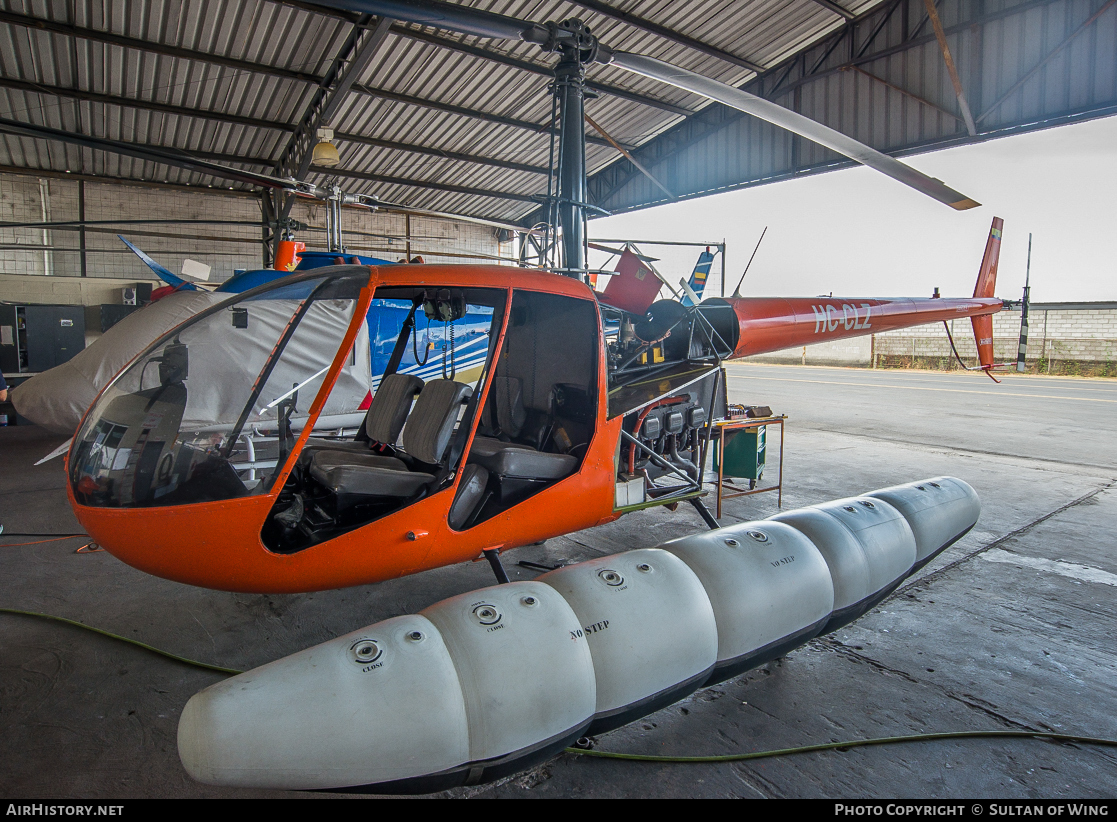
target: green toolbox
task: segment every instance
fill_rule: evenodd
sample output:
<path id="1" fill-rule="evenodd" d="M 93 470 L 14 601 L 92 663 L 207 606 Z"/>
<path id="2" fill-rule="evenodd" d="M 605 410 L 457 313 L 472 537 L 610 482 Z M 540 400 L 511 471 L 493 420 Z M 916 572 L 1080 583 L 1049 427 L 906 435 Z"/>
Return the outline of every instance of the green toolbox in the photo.
<path id="1" fill-rule="evenodd" d="M 725 466 L 722 475 L 757 480 L 761 479 L 765 467 L 766 451 L 766 426 L 739 430 L 722 430 L 722 436 L 726 437 L 724 449 Z M 714 446 L 714 471 L 718 470 L 719 462 L 719 449 Z"/>

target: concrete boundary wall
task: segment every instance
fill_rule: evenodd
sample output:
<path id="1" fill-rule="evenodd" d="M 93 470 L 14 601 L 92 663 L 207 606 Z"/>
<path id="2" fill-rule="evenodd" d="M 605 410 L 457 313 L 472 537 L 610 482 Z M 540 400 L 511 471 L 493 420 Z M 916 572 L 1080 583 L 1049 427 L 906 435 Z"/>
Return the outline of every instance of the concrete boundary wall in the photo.
<path id="1" fill-rule="evenodd" d="M 1109 368 L 1117 365 L 1117 302 L 1090 303 L 1035 303 L 1030 307 L 1027 362 L 1032 369 L 1049 372 L 1058 363 L 1081 363 Z M 948 368 L 957 367 L 943 323 L 936 323 L 886 333 L 795 348 L 749 358 L 761 362 L 878 367 L 914 366 Z M 994 353 L 997 362 L 1016 362 L 1021 316 L 1018 306 L 994 315 Z M 951 333 L 959 353 L 968 366 L 976 363 L 976 350 L 970 320 L 962 319 L 951 321 Z"/>

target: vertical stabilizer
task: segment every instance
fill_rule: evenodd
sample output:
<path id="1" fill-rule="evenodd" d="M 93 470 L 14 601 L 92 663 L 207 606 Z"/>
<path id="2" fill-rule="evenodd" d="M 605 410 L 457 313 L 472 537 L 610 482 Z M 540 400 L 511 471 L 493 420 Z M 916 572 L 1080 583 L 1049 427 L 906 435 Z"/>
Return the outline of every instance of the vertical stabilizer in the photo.
<path id="1" fill-rule="evenodd" d="M 973 297 L 978 298 L 990 298 L 994 297 L 1003 223 L 1002 218 L 994 217 L 986 247 L 979 271 Z M 981 369 L 988 370 L 994 366 L 993 349 L 992 318 L 991 314 L 971 317 Z"/>
<path id="2" fill-rule="evenodd" d="M 994 217 L 986 247 L 980 268 L 973 296 L 977 298 L 986 298 L 994 296 L 1001 241 L 1003 222 L 1001 218 Z"/>
<path id="3" fill-rule="evenodd" d="M 197 291 L 199 287 L 175 275 L 121 235 L 116 236 L 161 279 L 169 285 L 178 290 Z"/>
<path id="4" fill-rule="evenodd" d="M 715 255 L 707 248 L 701 252 L 693 270 L 688 286 L 691 291 L 701 300 Z M 687 294 L 682 301 L 683 305 L 688 307 L 696 303 Z"/>

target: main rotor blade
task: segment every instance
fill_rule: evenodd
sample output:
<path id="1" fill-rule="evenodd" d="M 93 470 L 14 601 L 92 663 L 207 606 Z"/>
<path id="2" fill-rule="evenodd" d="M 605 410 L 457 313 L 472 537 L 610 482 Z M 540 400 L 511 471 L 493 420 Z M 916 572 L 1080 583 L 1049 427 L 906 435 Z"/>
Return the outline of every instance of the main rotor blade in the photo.
<path id="1" fill-rule="evenodd" d="M 981 204 L 948 187 L 940 181 L 820 123 L 762 98 L 712 79 L 650 57 L 614 50 L 610 64 L 708 98 L 757 117 L 808 139 L 882 173 L 958 210 L 970 209 Z"/>
<path id="2" fill-rule="evenodd" d="M 541 41 L 547 34 L 547 29 L 539 25 L 494 13 L 432 0 L 317 0 L 320 4 L 347 11 L 355 11 L 433 27 L 470 35 L 499 39 Z"/>
<path id="3" fill-rule="evenodd" d="M 55 140 L 162 164 L 261 187 L 291 191 L 299 195 L 322 199 L 323 195 L 312 186 L 269 175 L 252 172 L 197 158 L 176 150 L 121 142 L 0 118 L 0 132 L 7 132 L 35 138 Z M 513 231 L 529 231 L 515 224 L 437 211 L 411 208 L 407 206 L 385 202 L 372 198 L 371 204 L 384 209 L 440 218 L 470 222 Z M 113 224 L 121 221 L 106 221 Z"/>

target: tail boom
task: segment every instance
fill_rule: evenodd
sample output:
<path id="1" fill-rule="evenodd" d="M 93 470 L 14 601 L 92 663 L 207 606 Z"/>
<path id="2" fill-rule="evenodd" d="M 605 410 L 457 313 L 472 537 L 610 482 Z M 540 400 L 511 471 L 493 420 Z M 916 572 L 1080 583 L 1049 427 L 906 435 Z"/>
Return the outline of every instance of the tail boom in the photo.
<path id="1" fill-rule="evenodd" d="M 979 368 L 988 372 L 997 365 L 993 362 L 992 315 L 1003 309 L 1003 301 L 994 297 L 1003 223 L 1001 219 L 994 216 L 972 298 L 881 299 L 813 298 L 749 298 L 733 297 L 717 302 L 731 306 L 736 315 L 739 327 L 732 359 L 813 344 L 963 318 L 971 318 L 980 362 Z"/>
<path id="2" fill-rule="evenodd" d="M 1001 310 L 1003 303 L 997 298 L 858 299 L 820 297 L 816 298 L 727 298 L 723 301 L 730 305 L 737 316 L 739 332 L 731 359 L 819 343 L 861 336 L 968 317 L 987 322 L 990 330 L 988 336 L 991 340 L 991 315 Z"/>

